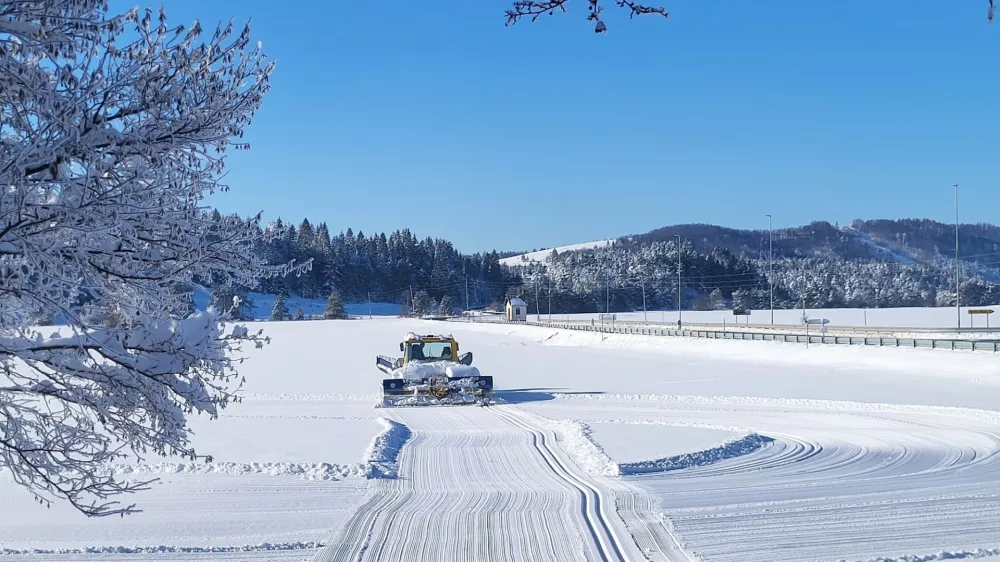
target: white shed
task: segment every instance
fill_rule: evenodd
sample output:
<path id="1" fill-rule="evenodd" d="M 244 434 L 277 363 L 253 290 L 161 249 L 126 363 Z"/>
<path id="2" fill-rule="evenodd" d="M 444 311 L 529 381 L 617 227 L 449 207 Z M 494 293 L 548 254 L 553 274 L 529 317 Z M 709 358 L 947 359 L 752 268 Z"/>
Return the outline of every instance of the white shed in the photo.
<path id="1" fill-rule="evenodd" d="M 507 321 L 511 321 L 522 322 L 527 320 L 527 303 L 521 299 L 516 297 L 507 297 L 505 304 L 505 313 Z"/>

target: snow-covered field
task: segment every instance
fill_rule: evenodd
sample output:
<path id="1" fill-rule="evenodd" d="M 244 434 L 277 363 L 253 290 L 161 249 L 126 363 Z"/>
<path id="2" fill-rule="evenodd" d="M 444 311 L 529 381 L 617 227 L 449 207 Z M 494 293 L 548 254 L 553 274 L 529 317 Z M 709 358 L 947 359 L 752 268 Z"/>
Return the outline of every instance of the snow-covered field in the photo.
<path id="1" fill-rule="evenodd" d="M 399 316 L 401 311 L 401 305 L 394 303 L 375 302 L 371 303 L 345 303 L 345 309 L 349 315 L 361 317 L 366 316 Z M 320 317 L 324 313 L 326 305 L 326 299 L 311 299 L 292 295 L 287 297 L 286 302 L 289 313 L 294 316 L 298 308 L 301 307 L 306 317 Z M 277 295 L 253 292 L 248 295 L 253 304 L 252 313 L 254 319 L 261 320 L 266 320 L 270 318 Z M 210 292 L 205 289 L 196 289 L 194 293 L 194 305 L 202 311 L 208 306 L 210 299 Z"/>
<path id="2" fill-rule="evenodd" d="M 554 249 L 558 253 L 593 249 L 606 247 L 614 243 L 614 239 L 600 240 L 563 246 L 536 251 L 500 259 L 499 263 L 510 267 L 532 263 L 545 261 Z"/>
<path id="3" fill-rule="evenodd" d="M 843 308 L 831 309 L 806 309 L 805 314 L 810 319 L 829 319 L 828 327 L 869 327 L 946 328 L 950 329 L 958 327 L 958 315 L 954 307 L 902 307 L 898 308 L 866 309 Z M 766 325 L 771 323 L 771 310 L 753 310 L 749 316 L 734 316 L 731 310 L 705 311 L 682 311 L 681 318 L 685 325 L 707 324 L 750 325 Z M 1000 329 L 1000 304 L 986 307 L 961 307 L 961 327 L 986 328 L 988 315 L 969 315 L 967 310 L 987 308 L 995 311 L 989 320 L 990 327 Z M 658 311 L 615 313 L 616 319 L 623 320 L 676 324 L 679 315 L 676 310 Z M 784 325 L 802 325 L 802 309 L 774 311 L 774 323 Z M 601 314 L 553 314 L 553 320 L 600 320 Z M 549 318 L 543 309 L 541 316 L 543 320 Z M 534 320 L 537 316 L 529 313 L 529 319 Z"/>
<path id="4" fill-rule="evenodd" d="M 0 477 L 0 557 L 12 560 L 428 560 L 833 561 L 979 559 L 1000 553 L 1000 410 L 1000 370 L 993 355 L 908 349 L 862 348 L 594 334 L 525 326 L 378 319 L 271 323 L 262 325 L 275 341 L 245 364 L 246 400 L 225 410 L 218 421 L 196 420 L 196 445 L 216 458 L 207 466 L 152 459 L 116 470 L 130 477 L 160 476 L 161 481 L 133 498 L 145 512 L 122 519 L 86 519 L 64 506 L 40 507 L 12 483 Z M 406 331 L 452 331 L 483 372 L 494 376 L 502 404 L 491 407 L 374 409 L 381 374 L 373 365 L 376 354 L 393 354 Z"/>

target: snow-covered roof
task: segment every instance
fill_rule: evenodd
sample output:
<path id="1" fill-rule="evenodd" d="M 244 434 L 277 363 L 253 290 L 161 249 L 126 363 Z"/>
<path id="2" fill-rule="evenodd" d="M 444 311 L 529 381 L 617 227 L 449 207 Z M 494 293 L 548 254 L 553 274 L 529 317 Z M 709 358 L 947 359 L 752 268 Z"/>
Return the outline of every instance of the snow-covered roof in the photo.
<path id="1" fill-rule="evenodd" d="M 509 299 L 510 304 L 516 306 L 527 306 L 527 303 L 521 299 L 516 297 L 514 297 Z"/>
<path id="2" fill-rule="evenodd" d="M 412 332 L 408 332 L 404 337 L 404 341 L 418 341 L 422 340 L 426 338 L 433 338 L 445 340 L 452 339 L 452 334 L 430 334 L 420 335 Z"/>

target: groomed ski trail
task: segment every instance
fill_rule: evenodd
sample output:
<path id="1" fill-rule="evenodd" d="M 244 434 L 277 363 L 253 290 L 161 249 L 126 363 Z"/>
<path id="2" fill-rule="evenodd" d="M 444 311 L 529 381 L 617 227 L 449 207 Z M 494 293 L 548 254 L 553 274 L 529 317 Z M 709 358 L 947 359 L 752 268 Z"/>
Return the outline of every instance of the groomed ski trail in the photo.
<path id="1" fill-rule="evenodd" d="M 399 478 L 373 480 L 368 499 L 343 526 L 333 529 L 324 549 L 315 556 L 314 562 L 425 561 L 517 561 L 690 562 L 666 526 L 655 513 L 650 497 L 621 481 L 588 474 L 579 468 L 558 445 L 556 434 L 543 419 L 510 406 L 486 407 L 455 407 L 396 409 L 390 414 L 409 427 L 413 435 L 399 455 Z"/>

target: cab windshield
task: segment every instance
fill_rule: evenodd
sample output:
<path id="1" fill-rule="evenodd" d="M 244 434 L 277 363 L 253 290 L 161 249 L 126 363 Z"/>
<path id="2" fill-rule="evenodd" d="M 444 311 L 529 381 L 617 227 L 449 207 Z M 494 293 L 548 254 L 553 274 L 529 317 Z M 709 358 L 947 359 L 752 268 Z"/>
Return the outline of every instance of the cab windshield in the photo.
<path id="1" fill-rule="evenodd" d="M 416 342 L 408 344 L 407 354 L 408 360 L 426 360 L 430 361 L 439 360 L 453 360 L 453 351 L 450 342 Z"/>

